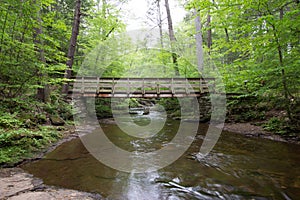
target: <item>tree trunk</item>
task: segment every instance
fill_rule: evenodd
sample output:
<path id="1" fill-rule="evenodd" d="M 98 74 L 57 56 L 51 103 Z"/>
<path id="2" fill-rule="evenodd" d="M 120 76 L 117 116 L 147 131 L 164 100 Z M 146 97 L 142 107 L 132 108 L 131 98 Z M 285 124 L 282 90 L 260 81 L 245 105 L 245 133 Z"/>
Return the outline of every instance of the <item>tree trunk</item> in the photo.
<path id="1" fill-rule="evenodd" d="M 64 78 L 70 79 L 71 77 L 72 68 L 74 60 L 74 56 L 76 48 L 77 43 L 77 39 L 79 32 L 80 20 L 81 12 L 80 14 L 81 4 L 81 0 L 77 0 L 76 3 L 74 14 L 74 18 L 72 30 L 72 34 L 70 40 L 69 48 L 67 58 L 68 56 L 68 61 L 66 62 L 67 68 L 65 72 Z M 63 85 L 62 94 L 67 94 L 69 89 L 69 84 L 67 83 Z"/>
<path id="2" fill-rule="evenodd" d="M 197 62 L 199 71 L 202 72 L 203 72 L 203 49 L 202 45 L 203 41 L 201 29 L 201 23 L 200 12 L 199 14 L 196 10 L 195 12 L 196 16 L 195 20 L 196 34 L 195 36 L 196 40 L 196 48 L 197 54 L 196 52 L 197 58 Z"/>
<path id="3" fill-rule="evenodd" d="M 224 29 L 226 37 L 226 41 L 229 42 L 230 40 L 228 30 L 229 29 L 225 28 Z"/>
<path id="4" fill-rule="evenodd" d="M 41 23 L 42 21 L 40 15 L 40 10 L 39 12 L 38 10 L 37 15 L 38 28 L 35 28 L 34 41 L 35 46 L 37 53 L 38 51 L 38 56 L 41 63 L 46 64 L 45 53 L 43 48 L 42 47 L 42 42 L 39 37 L 42 33 L 42 28 Z M 37 83 L 43 87 L 37 89 L 37 91 L 36 98 L 41 101 L 43 102 L 47 102 L 48 101 L 50 96 L 50 92 L 49 85 L 47 84 L 43 84 L 43 80 L 46 75 L 39 71 L 37 71 L 38 76 L 40 79 L 41 80 Z"/>
<path id="5" fill-rule="evenodd" d="M 103 18 L 106 19 L 107 11 L 107 4 L 106 0 L 102 0 L 102 12 L 101 10 Z M 100 25 L 100 29 L 99 32 L 100 30 L 100 35 L 102 35 L 102 39 L 103 41 L 106 40 L 107 36 L 106 36 L 107 34 L 106 29 L 101 26 L 101 24 L 98 25 Z"/>
<path id="6" fill-rule="evenodd" d="M 2 51 L 3 41 L 5 33 L 6 25 L 9 13 L 9 12 L 7 9 L 6 12 L 3 22 L 2 32 L 1 36 L 0 45 L 0 54 Z M 10 7 L 11 6 L 7 7 L 10 8 Z"/>
<path id="7" fill-rule="evenodd" d="M 180 75 L 177 60 L 177 55 L 174 51 L 174 44 L 176 41 L 176 40 L 173 27 L 171 15 L 169 4 L 168 0 L 165 0 L 165 4 L 167 16 L 168 24 L 169 36 L 171 44 L 172 56 L 172 58 L 174 66 L 175 76 L 179 76 Z"/>
<path id="8" fill-rule="evenodd" d="M 167 16 L 168 23 L 168 27 L 170 40 L 171 42 L 175 42 L 176 40 L 173 27 L 171 15 L 170 10 L 169 4 L 168 0 L 165 0 L 165 4 Z"/>
<path id="9" fill-rule="evenodd" d="M 162 18 L 160 4 L 160 0 L 157 0 L 158 17 L 158 23 L 160 38 L 161 47 L 162 49 L 164 45 L 163 44 L 163 35 L 162 22 Z"/>
<path id="10" fill-rule="evenodd" d="M 210 54 L 211 49 L 212 45 L 212 37 L 211 22 L 211 18 L 210 11 L 208 12 L 207 21 L 207 28 L 208 26 L 207 35 L 207 44 L 209 51 L 208 53 Z"/>
<path id="11" fill-rule="evenodd" d="M 277 47 L 279 59 L 279 61 L 281 69 L 282 82 L 283 86 L 285 99 L 286 103 L 286 109 L 288 116 L 289 119 L 292 120 L 291 109 L 290 107 L 289 92 L 286 79 L 284 64 L 283 60 L 283 56 L 282 45 L 281 45 L 278 37 L 276 33 L 275 36 L 276 39 L 277 37 Z M 283 18 L 284 12 L 282 7 L 280 10 L 280 20 L 284 19 Z M 276 30 L 274 26 L 274 34 L 275 32 Z"/>

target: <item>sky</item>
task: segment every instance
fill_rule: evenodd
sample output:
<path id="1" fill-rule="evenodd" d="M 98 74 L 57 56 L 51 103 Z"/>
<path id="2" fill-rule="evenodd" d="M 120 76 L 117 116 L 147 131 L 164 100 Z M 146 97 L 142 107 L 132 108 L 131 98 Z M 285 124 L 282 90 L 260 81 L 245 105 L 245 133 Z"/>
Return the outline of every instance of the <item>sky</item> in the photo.
<path id="1" fill-rule="evenodd" d="M 150 28 L 152 27 L 147 27 L 145 23 L 142 22 L 147 19 L 146 17 L 146 13 L 148 9 L 147 6 L 147 0 L 131 0 L 125 5 L 123 5 L 123 9 L 122 9 L 125 15 L 126 20 L 125 21 L 128 25 L 127 24 L 127 29 L 128 31 L 133 30 L 144 28 Z M 172 19 L 175 26 L 184 18 L 185 14 L 184 8 L 183 8 L 179 5 L 178 0 L 169 0 L 170 7 Z M 161 9 L 164 14 L 165 12 L 166 14 L 164 1 L 162 0 L 161 3 Z M 166 19 L 164 22 L 167 23 Z"/>

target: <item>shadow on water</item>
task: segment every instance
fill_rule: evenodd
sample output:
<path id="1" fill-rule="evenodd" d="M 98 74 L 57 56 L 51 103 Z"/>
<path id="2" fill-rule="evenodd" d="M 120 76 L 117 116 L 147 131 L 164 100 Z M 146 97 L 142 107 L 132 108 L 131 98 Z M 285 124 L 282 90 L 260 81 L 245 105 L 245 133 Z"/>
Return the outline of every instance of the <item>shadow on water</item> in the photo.
<path id="1" fill-rule="evenodd" d="M 102 164 L 88 153 L 79 138 L 63 144 L 40 160 L 23 166 L 24 169 L 38 177 L 43 179 L 46 184 L 85 191 L 99 193 L 108 199 L 151 200 L 164 199 L 168 200 L 187 199 L 297 199 L 300 195 L 300 146 L 255 138 L 247 138 L 238 134 L 223 132 L 221 137 L 214 149 L 209 155 L 203 158 L 197 158 L 196 154 L 200 148 L 204 134 L 208 126 L 200 123 L 199 134 L 187 152 L 174 163 L 158 171 L 147 173 L 125 173 L 110 168 Z M 178 121 L 168 119 L 162 131 L 150 139 L 138 139 L 123 133 L 115 124 L 101 124 L 102 128 L 112 142 L 125 150 L 140 152 L 149 152 L 159 149 L 172 140 L 178 127 Z M 149 123 L 147 118 L 143 116 L 135 116 L 135 121 Z M 160 117 L 158 113 L 149 116 L 153 118 Z"/>

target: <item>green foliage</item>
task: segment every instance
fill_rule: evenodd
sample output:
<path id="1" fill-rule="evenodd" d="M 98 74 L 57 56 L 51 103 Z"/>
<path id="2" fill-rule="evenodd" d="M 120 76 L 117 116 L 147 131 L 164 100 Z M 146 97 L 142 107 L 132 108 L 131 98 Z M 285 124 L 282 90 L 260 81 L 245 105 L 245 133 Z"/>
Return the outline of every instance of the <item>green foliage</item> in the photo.
<path id="1" fill-rule="evenodd" d="M 200 13 L 203 26 L 202 32 L 204 45 L 207 45 L 207 31 L 212 29 L 212 37 L 213 45 L 209 50 L 211 59 L 214 61 L 223 79 L 227 93 L 242 93 L 256 96 L 263 99 L 273 98 L 284 99 L 280 104 L 281 109 L 286 110 L 288 116 L 291 121 L 296 120 L 293 114 L 292 103 L 295 99 L 299 99 L 300 92 L 299 76 L 300 72 L 299 63 L 300 54 L 299 41 L 299 30 L 300 24 L 299 17 L 300 5 L 298 1 L 276 0 L 267 1 L 263 0 L 257 1 L 230 0 L 226 1 L 217 0 L 213 1 L 206 1 L 188 0 L 186 6 L 188 10 L 198 9 Z M 256 114 L 252 112 L 247 112 L 240 115 L 242 119 L 248 119 L 255 118 Z M 182 31 L 190 33 L 196 28 L 187 25 Z M 186 24 L 191 24 L 195 18 L 190 16 L 186 18 Z M 205 21 L 208 17 L 208 13 L 211 17 L 211 23 Z"/>
<path id="2" fill-rule="evenodd" d="M 288 126 L 287 127 L 287 122 L 283 121 L 283 120 L 276 117 L 272 117 L 274 118 L 271 118 L 268 122 L 263 125 L 263 127 L 265 130 L 273 132 L 279 135 L 284 135 L 288 133 L 289 133 Z"/>
<path id="3" fill-rule="evenodd" d="M 47 147 L 50 144 L 58 140 L 61 136 L 61 134 L 55 130 L 47 127 L 42 127 L 38 130 L 31 130 L 22 128 L 17 130 L 9 130 L 0 129 L 0 166 L 5 164 L 7 165 L 19 162 L 20 161 L 31 156 L 34 153 L 39 152 L 43 148 Z"/>
<path id="4" fill-rule="evenodd" d="M 129 105 L 129 108 L 134 108 L 139 106 L 139 101 L 138 103 L 137 99 L 133 98 L 127 98 L 125 101 L 126 104 Z"/>
<path id="5" fill-rule="evenodd" d="M 17 114 L 15 113 L 13 114 L 5 113 L 0 116 L 0 127 L 12 129 L 12 128 L 16 128 L 22 126 L 23 123 L 17 118 L 16 117 Z"/>
<path id="6" fill-rule="evenodd" d="M 180 110 L 180 106 L 179 102 L 177 98 L 161 98 L 157 103 L 163 106 L 168 113 L 173 113 L 174 111 L 178 111 Z"/>
<path id="7" fill-rule="evenodd" d="M 97 98 L 95 101 L 95 111 L 91 111 L 91 112 L 95 112 L 96 110 L 96 115 L 99 119 L 103 118 L 112 117 L 111 104 L 111 99 L 101 99 Z"/>
<path id="8" fill-rule="evenodd" d="M 17 98 L 6 100 L 0 101 L 2 106 L 0 110 L 1 113 L 0 118 L 0 128 L 7 130 L 11 129 L 26 128 L 37 128 L 40 124 L 44 124 L 48 122 L 50 116 L 59 116 L 66 120 L 72 120 L 72 109 L 71 105 L 64 101 L 58 96 L 53 93 L 50 97 L 49 103 L 43 103 L 38 101 L 34 98 L 27 97 Z"/>
<path id="9" fill-rule="evenodd" d="M 1 16 L 0 25 L 1 29 L 0 34 L 0 93 L 2 97 L 8 98 L 12 98 L 35 92 L 37 88 L 42 88 L 45 84 L 54 83 L 61 83 L 52 75 L 58 73 L 66 68 L 60 65 L 65 62 L 64 53 L 59 49 L 62 49 L 59 33 L 65 35 L 67 28 L 63 21 L 55 19 L 57 11 L 53 10 L 47 10 L 54 7 L 55 1 L 43 0 L 29 1 L 7 2 L 1 4 L 0 10 Z"/>
<path id="10" fill-rule="evenodd" d="M 211 50 L 211 56 L 222 74 L 228 92 L 235 92 L 248 93 L 264 95 L 284 96 L 287 89 L 290 96 L 299 96 L 299 78 L 300 70 L 294 67 L 299 65 L 298 61 L 300 57 L 299 50 L 299 28 L 295 28 L 300 23 L 296 13 L 299 13 L 299 4 L 295 1 L 283 1 L 279 0 L 265 1 L 244 1 L 240 0 L 236 1 L 202 1 L 190 0 L 187 5 L 187 9 L 200 8 L 201 18 L 206 20 L 208 13 L 213 17 L 210 26 L 204 26 L 203 33 L 205 35 L 207 30 L 213 29 L 213 46 Z M 288 87 L 284 89 L 284 77 L 287 81 Z M 283 60 L 281 61 L 279 55 L 279 49 L 283 55 Z M 205 36 L 203 41 L 206 43 Z"/>
<path id="11" fill-rule="evenodd" d="M 73 112 L 72 107 L 69 103 L 65 102 L 58 94 L 53 93 L 50 97 L 50 102 L 42 104 L 41 105 L 41 109 L 47 113 L 47 114 L 61 117 L 65 120 L 72 120 L 73 115 L 72 117 Z"/>
<path id="12" fill-rule="evenodd" d="M 246 95 L 242 96 L 238 96 L 227 100 L 227 121 L 242 122 L 246 122 L 250 121 L 261 120 L 260 121 L 265 119 L 265 112 L 271 109 L 271 107 L 272 103 L 268 102 L 269 103 L 264 103 L 268 100 L 262 99 L 257 98 L 259 97 L 249 95 Z"/>

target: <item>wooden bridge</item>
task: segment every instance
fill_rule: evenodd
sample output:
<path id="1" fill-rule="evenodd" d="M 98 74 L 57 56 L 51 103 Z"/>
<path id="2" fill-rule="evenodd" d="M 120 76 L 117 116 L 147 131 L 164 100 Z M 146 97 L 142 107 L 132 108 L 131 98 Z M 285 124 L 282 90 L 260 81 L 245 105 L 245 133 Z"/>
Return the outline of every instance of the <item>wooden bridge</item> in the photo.
<path id="1" fill-rule="evenodd" d="M 77 77 L 69 84 L 71 89 L 68 94 L 78 97 L 78 96 L 87 97 L 117 97 L 121 98 L 125 97 L 130 98 L 156 98 L 179 97 L 199 97 L 213 90 L 215 82 L 214 78 L 146 78 L 120 78 L 86 77 Z"/>

